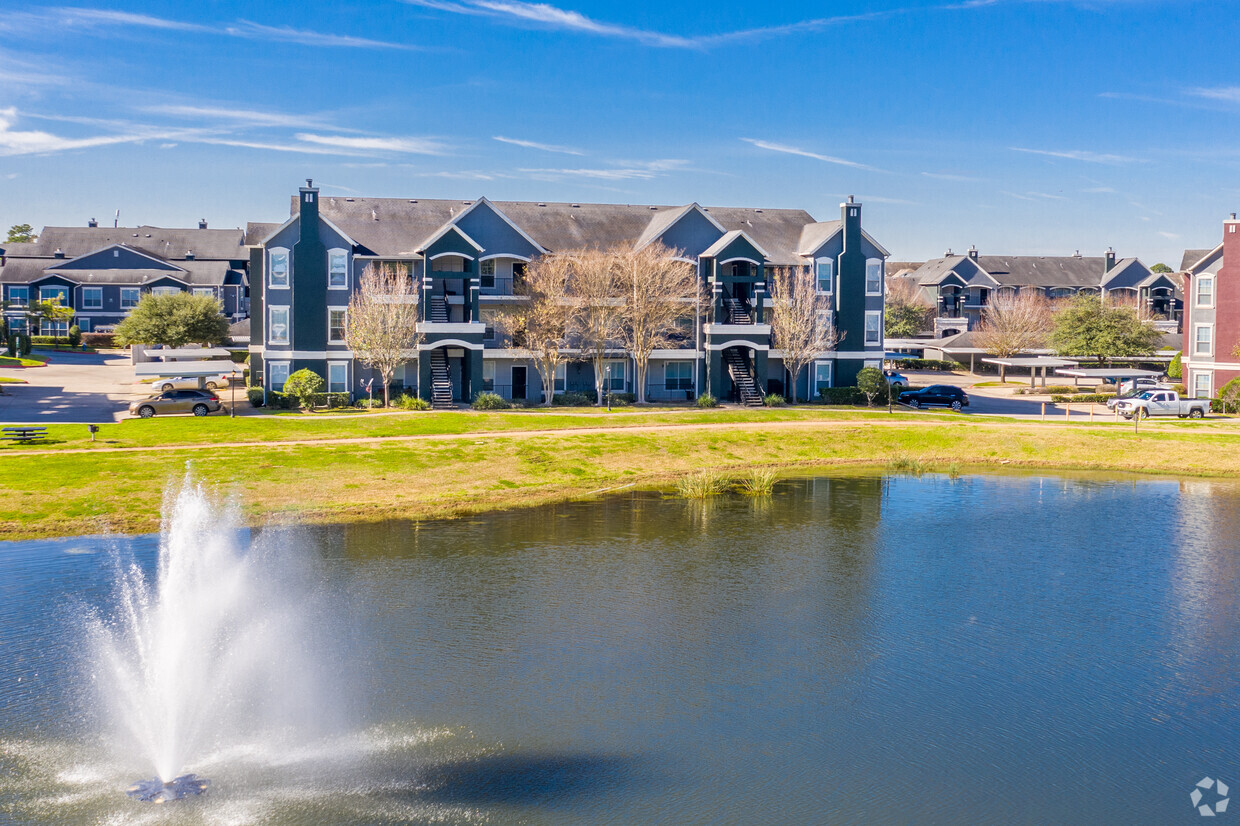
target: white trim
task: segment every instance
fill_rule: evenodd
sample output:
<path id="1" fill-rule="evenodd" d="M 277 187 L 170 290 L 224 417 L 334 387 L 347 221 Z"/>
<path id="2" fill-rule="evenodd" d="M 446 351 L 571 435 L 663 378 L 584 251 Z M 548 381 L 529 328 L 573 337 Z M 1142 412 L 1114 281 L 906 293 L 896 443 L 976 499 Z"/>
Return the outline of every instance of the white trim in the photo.
<path id="1" fill-rule="evenodd" d="M 865 261 L 866 270 L 865 277 L 865 296 L 882 296 L 884 293 L 885 269 L 885 261 L 881 258 L 867 258 Z M 878 266 L 878 289 L 874 291 L 869 290 L 869 282 L 868 273 L 871 262 L 877 262 Z"/>
<path id="2" fill-rule="evenodd" d="M 1190 367 L 1198 369 L 1240 371 L 1240 362 L 1217 362 L 1210 360 L 1192 360 L 1186 357 L 1182 357 L 1182 365 L 1185 367 Z"/>
<path id="3" fill-rule="evenodd" d="M 460 347 L 472 350 L 485 350 L 484 345 L 480 343 L 476 344 L 457 339 L 447 339 L 429 343 L 424 342 L 419 344 L 418 348 L 419 352 L 429 351 L 446 347 Z"/>
<path id="4" fill-rule="evenodd" d="M 1193 284 L 1193 307 L 1199 309 L 1214 309 L 1216 305 L 1216 289 L 1217 283 L 1214 274 L 1204 275 L 1196 276 L 1196 280 Z M 1210 302 L 1205 304 L 1200 302 L 1200 287 L 1202 282 L 1209 282 L 1211 287 L 1210 292 Z"/>
<path id="5" fill-rule="evenodd" d="M 80 302 L 83 310 L 103 310 L 103 288 L 100 286 L 89 286 L 83 285 L 81 288 Z M 86 301 L 87 291 L 94 291 L 98 293 L 98 305 L 88 307 Z"/>
<path id="6" fill-rule="evenodd" d="M 268 289 L 292 289 L 292 276 L 293 258 L 291 249 L 282 247 L 274 247 L 267 250 L 266 267 L 267 274 L 266 285 Z M 274 274 L 272 262 L 272 257 L 278 253 L 283 254 L 286 260 L 285 269 L 285 283 L 281 285 L 274 284 L 272 279 Z"/>
<path id="7" fill-rule="evenodd" d="M 431 256 L 425 260 L 433 261 L 440 258 L 451 256 L 463 258 L 471 261 L 476 260 L 474 256 L 470 256 L 463 253 L 451 252 L 444 252 Z M 444 272 L 442 271 L 436 271 L 427 269 L 427 275 L 428 277 L 430 272 Z M 462 271 L 462 275 L 466 273 L 466 271 Z"/>
<path id="8" fill-rule="evenodd" d="M 771 324 L 744 324 L 734 325 L 726 324 L 708 323 L 703 325 L 703 333 L 718 335 L 735 335 L 742 334 L 765 335 L 771 335 Z"/>
<path id="9" fill-rule="evenodd" d="M 747 242 L 767 261 L 771 258 L 768 252 L 759 245 L 755 240 L 742 230 L 733 230 L 724 234 L 698 256 L 700 257 L 714 258 L 736 240 L 743 239 Z"/>
<path id="10" fill-rule="evenodd" d="M 472 246 L 480 253 L 485 251 L 483 247 L 476 242 L 454 222 L 458 219 L 454 218 L 443 226 L 429 238 L 418 246 L 418 251 L 423 253 L 450 231 L 455 230 L 468 244 Z M 443 256 L 442 254 L 430 257 L 432 259 Z"/>
<path id="11" fill-rule="evenodd" d="M 122 310 L 129 310 L 135 308 L 141 300 L 142 296 L 142 291 L 141 287 L 129 286 L 120 286 L 118 296 L 119 308 Z M 126 304 L 124 293 L 127 290 L 136 290 L 138 293 L 138 300 L 132 304 Z"/>
<path id="12" fill-rule="evenodd" d="M 61 263 L 44 269 L 54 271 L 70 263 L 82 260 L 108 250 L 122 248 L 149 260 L 168 267 L 184 274 L 187 270 L 157 256 L 134 247 L 129 246 L 122 242 L 116 242 L 70 259 L 66 259 Z M 143 269 L 135 267 L 128 267 L 127 269 Z"/>
<path id="13" fill-rule="evenodd" d="M 291 307 L 288 305 L 267 305 L 267 312 L 265 332 L 265 337 L 268 344 L 279 345 L 286 345 L 291 344 L 292 336 L 292 326 Z M 271 335 L 273 325 L 271 321 L 272 312 L 277 310 L 283 310 L 286 314 L 286 338 L 282 340 L 274 340 Z"/>
<path id="14" fill-rule="evenodd" d="M 447 322 L 418 322 L 417 327 L 418 332 L 429 333 L 462 334 L 485 333 L 486 323 L 480 321 L 459 323 Z"/>
<path id="15" fill-rule="evenodd" d="M 264 361 L 264 387 L 268 387 L 273 391 L 280 392 L 291 374 L 291 360 L 278 359 L 280 360 Z M 274 380 L 271 374 L 273 370 L 278 365 L 283 365 L 285 374 L 284 379 L 280 384 L 282 388 L 278 389 L 274 386 Z"/>
<path id="16" fill-rule="evenodd" d="M 724 342 L 715 344 L 708 343 L 705 348 L 709 351 L 723 350 L 733 346 L 751 349 L 756 351 L 769 352 L 770 348 L 767 344 L 756 344 L 752 342 L 741 340 L 729 340 Z"/>
<path id="17" fill-rule="evenodd" d="M 351 386 L 351 369 L 352 365 L 351 360 L 341 359 L 329 359 L 327 362 L 326 391 L 329 393 L 349 393 Z M 344 384 L 344 390 L 333 390 L 331 386 L 331 372 L 333 366 L 343 366 L 345 375 Z"/>
<path id="18" fill-rule="evenodd" d="M 809 386 L 807 387 L 808 395 L 813 397 L 818 395 L 816 386 L 817 382 L 816 375 L 819 366 L 826 366 L 828 369 L 828 375 L 827 388 L 834 387 L 834 361 L 825 359 L 815 359 L 812 363 L 812 368 L 808 377 Z M 792 372 L 785 367 L 785 372 L 790 375 Z M 792 382 L 796 383 L 797 377 L 792 376 Z"/>
<path id="19" fill-rule="evenodd" d="M 327 250 L 327 289 L 332 290 L 349 290 L 350 286 L 349 281 L 350 269 L 349 250 L 343 248 L 335 247 Z M 344 255 L 345 262 L 344 271 L 344 284 L 339 286 L 334 286 L 331 281 L 332 277 L 332 273 L 331 264 L 333 255 L 340 253 Z"/>
<path id="20" fill-rule="evenodd" d="M 1214 370 L 1199 370 L 1192 371 L 1193 381 L 1188 385 L 1187 389 L 1192 398 L 1202 398 L 1197 395 L 1196 379 L 1204 375 L 1208 380 L 1207 394 L 1207 398 L 1213 398 L 1214 394 Z"/>
<path id="21" fill-rule="evenodd" d="M 532 258 L 526 257 L 511 253 L 496 253 L 483 256 L 477 259 L 479 262 L 503 258 L 508 258 L 518 260 L 527 263 L 531 262 Z"/>
<path id="22" fill-rule="evenodd" d="M 300 213 L 291 217 L 261 240 L 257 245 L 264 247 L 276 236 L 289 227 L 300 220 Z M 332 230 L 353 247 L 359 246 L 355 241 L 329 219 L 319 214 L 318 218 Z"/>
<path id="23" fill-rule="evenodd" d="M 863 345 L 867 346 L 872 345 L 878 347 L 882 347 L 883 335 L 883 316 L 884 314 L 882 310 L 864 310 L 863 332 Z M 877 339 L 873 341 L 868 340 L 868 322 L 872 316 L 877 320 L 876 328 L 877 334 Z"/>
<path id="24" fill-rule="evenodd" d="M 1223 250 L 1223 243 L 1221 243 L 1189 266 L 1186 271 L 1195 276 L 1197 268 Z"/>
<path id="25" fill-rule="evenodd" d="M 1215 325 L 1212 323 L 1196 323 L 1193 325 L 1192 350 L 1192 356 L 1213 356 L 1215 351 L 1214 330 Z M 1209 337 L 1209 348 L 1208 352 L 1201 352 L 1199 349 L 1199 331 L 1202 329 L 1208 329 L 1210 334 Z"/>
<path id="26" fill-rule="evenodd" d="M 836 265 L 836 260 L 832 257 L 818 257 L 812 259 L 813 273 L 816 293 L 823 295 L 829 295 L 833 294 L 833 289 Z M 819 273 L 819 267 L 824 264 L 828 265 L 830 271 L 827 277 L 830 287 L 825 290 L 821 289 L 822 278 Z"/>
<path id="27" fill-rule="evenodd" d="M 764 262 L 741 256 L 731 258 L 718 262 L 719 266 L 722 266 L 734 262 L 741 261 L 761 267 Z"/>
<path id="28" fill-rule="evenodd" d="M 514 222 L 493 203 L 484 196 L 478 199 L 448 223 L 454 225 L 480 205 L 485 204 L 497 215 L 535 248 L 541 254 L 547 254 L 548 250 L 536 241 Z M 532 259 L 525 258 L 527 262 Z"/>

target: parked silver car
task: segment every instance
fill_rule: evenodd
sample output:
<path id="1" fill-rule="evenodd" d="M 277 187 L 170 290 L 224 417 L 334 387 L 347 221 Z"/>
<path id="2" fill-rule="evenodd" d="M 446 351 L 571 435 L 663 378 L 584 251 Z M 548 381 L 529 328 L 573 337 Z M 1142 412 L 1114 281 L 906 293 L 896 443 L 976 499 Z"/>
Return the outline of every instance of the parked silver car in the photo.
<path id="1" fill-rule="evenodd" d="M 199 378 L 205 379 L 205 389 L 212 390 L 228 388 L 233 380 L 230 373 L 221 373 L 200 377 L 178 377 L 158 379 L 152 385 L 165 392 L 176 389 L 199 389 Z"/>
<path id="2" fill-rule="evenodd" d="M 196 416 L 205 416 L 212 412 L 220 410 L 222 406 L 218 397 L 213 392 L 194 390 L 170 390 L 133 403 L 129 407 L 129 413 L 147 419 L 159 414 L 191 413 Z"/>

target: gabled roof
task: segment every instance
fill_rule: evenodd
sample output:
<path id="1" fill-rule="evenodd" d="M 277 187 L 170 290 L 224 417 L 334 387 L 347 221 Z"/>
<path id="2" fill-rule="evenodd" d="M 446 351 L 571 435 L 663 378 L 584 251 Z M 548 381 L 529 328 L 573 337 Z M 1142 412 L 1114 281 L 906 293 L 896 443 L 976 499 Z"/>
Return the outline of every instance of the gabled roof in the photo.
<path id="1" fill-rule="evenodd" d="M 509 218 L 500 208 L 483 196 L 476 200 L 465 209 L 455 215 L 441 227 L 441 231 L 417 248 L 422 250 L 427 249 L 448 227 L 456 224 L 480 206 L 486 206 L 503 221 L 533 246 L 539 252 L 544 254 L 549 251 L 546 249 Z M 482 252 L 482 247 L 478 245 L 462 230 L 461 234 Z"/>
<path id="2" fill-rule="evenodd" d="M 1195 274 L 1207 270 L 1217 272 L 1218 266 L 1222 259 L 1223 244 L 1221 243 L 1212 249 L 1204 250 L 1185 250 L 1180 270 Z"/>
<path id="3" fill-rule="evenodd" d="M 770 259 L 769 254 L 758 244 L 744 232 L 740 230 L 733 230 L 726 233 L 704 251 L 700 253 L 700 257 L 707 258 L 715 258 L 734 242 L 740 239 L 744 239 L 748 243 L 765 259 Z"/>
<path id="4" fill-rule="evenodd" d="M 265 245 L 272 240 L 275 236 L 294 223 L 300 218 L 300 212 L 295 212 L 290 218 L 270 231 L 264 236 L 257 243 Z M 357 242 L 352 239 L 348 234 L 322 215 L 320 214 L 320 219 L 331 229 L 341 236 L 350 246 L 354 247 L 358 246 Z M 253 226 L 272 226 L 270 225 L 260 225 L 254 224 Z"/>
<path id="5" fill-rule="evenodd" d="M 806 257 L 811 257 L 825 244 L 843 231 L 842 221 L 837 220 L 822 222 L 817 222 L 807 225 L 803 228 L 797 250 L 799 255 Z M 868 241 L 885 257 L 891 256 L 889 252 L 862 228 L 862 235 Z"/>
<path id="6" fill-rule="evenodd" d="M 457 234 L 478 252 L 484 251 L 484 248 L 475 241 L 454 222 L 450 222 L 442 227 L 428 238 L 417 246 L 418 252 L 424 252 L 430 249 L 431 246 L 450 232 L 454 232 Z"/>
<path id="7" fill-rule="evenodd" d="M 216 286 L 224 284 L 230 273 L 240 278 L 241 273 L 229 267 L 228 260 L 195 260 L 180 262 L 177 270 L 152 269 L 72 270 L 57 271 L 47 269 L 48 259 L 20 258 L 9 258 L 5 266 L 0 269 L 0 283 L 15 284 L 29 284 L 52 276 L 80 285 L 144 285 L 166 278 L 197 286 Z"/>
<path id="8" fill-rule="evenodd" d="M 695 202 L 684 206 L 678 210 L 673 210 L 658 212 L 653 216 L 646 228 L 634 243 L 634 248 L 639 250 L 657 240 L 688 214 L 695 211 L 706 219 L 722 233 L 728 232 L 719 222 Z"/>
<path id="9" fill-rule="evenodd" d="M 149 226 L 129 227 L 44 227 L 37 241 L 31 243 L 6 245 L 8 257 L 53 257 L 56 250 L 61 250 L 67 258 L 75 258 L 115 244 L 121 244 L 167 260 L 182 260 L 188 251 L 193 251 L 196 259 L 243 260 L 247 255 L 244 246 L 244 231 L 237 229 L 161 228 Z"/>
<path id="10" fill-rule="evenodd" d="M 50 271 L 54 271 L 111 249 L 122 249 L 137 255 L 154 263 L 164 265 L 175 271 L 182 270 L 179 266 L 157 255 L 120 243 L 114 243 L 71 258 L 58 259 L 54 258 L 44 268 Z"/>

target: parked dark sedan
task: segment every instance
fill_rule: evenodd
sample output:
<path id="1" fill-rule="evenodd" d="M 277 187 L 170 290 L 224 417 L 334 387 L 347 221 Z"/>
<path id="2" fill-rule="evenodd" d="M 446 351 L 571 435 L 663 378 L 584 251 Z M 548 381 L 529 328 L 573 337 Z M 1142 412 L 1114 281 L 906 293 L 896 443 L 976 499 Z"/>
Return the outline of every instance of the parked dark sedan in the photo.
<path id="1" fill-rule="evenodd" d="M 969 405 L 969 398 L 962 388 L 949 385 L 934 385 L 919 390 L 900 393 L 897 400 L 902 404 L 906 404 L 913 408 L 936 405 L 948 406 L 955 410 L 959 410 Z"/>

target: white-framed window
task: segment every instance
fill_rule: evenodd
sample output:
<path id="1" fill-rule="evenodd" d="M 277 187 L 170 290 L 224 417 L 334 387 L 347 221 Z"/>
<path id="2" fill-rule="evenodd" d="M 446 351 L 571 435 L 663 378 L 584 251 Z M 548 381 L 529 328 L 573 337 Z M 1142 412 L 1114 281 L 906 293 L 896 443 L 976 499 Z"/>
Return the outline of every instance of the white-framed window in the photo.
<path id="1" fill-rule="evenodd" d="M 881 340 L 882 311 L 866 311 L 865 315 L 864 344 L 879 344 Z"/>
<path id="2" fill-rule="evenodd" d="M 1199 324 L 1195 326 L 1194 337 L 1194 355 L 1213 355 L 1213 324 Z"/>
<path id="3" fill-rule="evenodd" d="M 215 296 L 215 292 L 213 288 L 207 287 L 196 287 L 192 289 L 192 294 L 196 296 L 202 296 L 214 298 Z"/>
<path id="4" fill-rule="evenodd" d="M 610 385 L 604 388 L 613 392 L 618 391 L 623 392 L 625 388 L 625 373 L 627 361 L 621 360 L 607 360 L 604 365 L 604 380 L 606 384 L 608 373 L 606 368 L 610 367 Z"/>
<path id="5" fill-rule="evenodd" d="M 47 336 L 66 336 L 68 333 L 69 322 L 64 320 L 54 320 L 43 318 L 40 323 L 40 334 Z"/>
<path id="6" fill-rule="evenodd" d="M 492 360 L 483 360 L 483 389 L 489 391 L 494 391 L 495 371 L 496 363 Z"/>
<path id="7" fill-rule="evenodd" d="M 179 287 L 171 286 L 158 286 L 153 288 L 151 292 L 155 295 L 174 295 L 183 291 Z"/>
<path id="8" fill-rule="evenodd" d="M 828 361 L 815 361 L 813 368 L 812 378 L 813 384 L 811 395 L 817 396 L 821 390 L 832 386 L 832 363 Z"/>
<path id="9" fill-rule="evenodd" d="M 268 376 L 269 390 L 281 391 L 289 376 L 290 368 L 290 363 L 286 361 L 268 362 Z"/>
<path id="10" fill-rule="evenodd" d="M 667 361 L 665 365 L 665 390 L 691 390 L 693 386 L 693 361 Z"/>
<path id="11" fill-rule="evenodd" d="M 343 343 L 345 340 L 345 330 L 347 322 L 347 308 L 328 308 L 328 341 L 331 343 Z"/>
<path id="12" fill-rule="evenodd" d="M 818 292 L 827 293 L 831 293 L 833 289 L 834 260 L 829 258 L 821 258 L 816 260 L 816 283 Z"/>
<path id="13" fill-rule="evenodd" d="M 268 342 L 272 344 L 287 344 L 290 340 L 289 306 L 270 306 L 269 310 L 268 329 Z"/>
<path id="14" fill-rule="evenodd" d="M 480 282 L 482 288 L 494 288 L 495 284 L 495 259 L 488 259 L 480 262 Z"/>
<path id="15" fill-rule="evenodd" d="M 82 287 L 82 309 L 87 310 L 102 309 L 103 305 L 103 292 L 101 287 Z"/>
<path id="16" fill-rule="evenodd" d="M 68 293 L 68 288 L 64 287 L 41 287 L 39 290 L 39 300 L 42 302 L 56 302 L 63 307 L 69 306 Z"/>
<path id="17" fill-rule="evenodd" d="M 9 288 L 8 294 L 9 302 L 15 306 L 26 306 L 29 302 L 29 287 L 25 286 L 13 286 Z"/>
<path id="18" fill-rule="evenodd" d="M 343 249 L 333 249 L 328 252 L 328 289 L 348 289 L 348 252 Z"/>
<path id="19" fill-rule="evenodd" d="M 563 393 L 566 389 L 566 363 L 560 362 L 556 367 L 553 385 L 553 392 L 558 392 Z"/>
<path id="20" fill-rule="evenodd" d="M 289 251 L 283 248 L 275 248 L 269 251 L 269 286 L 275 288 L 288 288 L 290 281 Z"/>
<path id="21" fill-rule="evenodd" d="M 1195 372 L 1192 388 L 1194 398 L 1212 398 L 1212 376 L 1210 372 Z"/>
<path id="22" fill-rule="evenodd" d="M 881 295 L 883 286 L 883 261 L 880 259 L 867 259 L 866 264 L 866 295 Z"/>
<path id="23" fill-rule="evenodd" d="M 348 363 L 341 361 L 332 361 L 328 363 L 328 392 L 333 393 L 340 393 L 347 392 L 349 387 L 348 380 Z"/>
<path id="24" fill-rule="evenodd" d="M 85 333 L 92 332 L 92 319 L 88 317 L 80 317 L 76 322 L 79 328 L 79 331 Z"/>
<path id="25" fill-rule="evenodd" d="M 141 298 L 141 289 L 136 287 L 120 287 L 120 305 L 121 309 L 131 309 L 137 306 Z"/>
<path id="26" fill-rule="evenodd" d="M 1213 307 L 1214 303 L 1214 278 L 1202 276 L 1197 279 L 1195 295 L 1195 306 L 1205 308 Z"/>
<path id="27" fill-rule="evenodd" d="M 882 365 L 881 361 L 877 360 L 863 360 L 863 368 L 881 369 Z"/>

